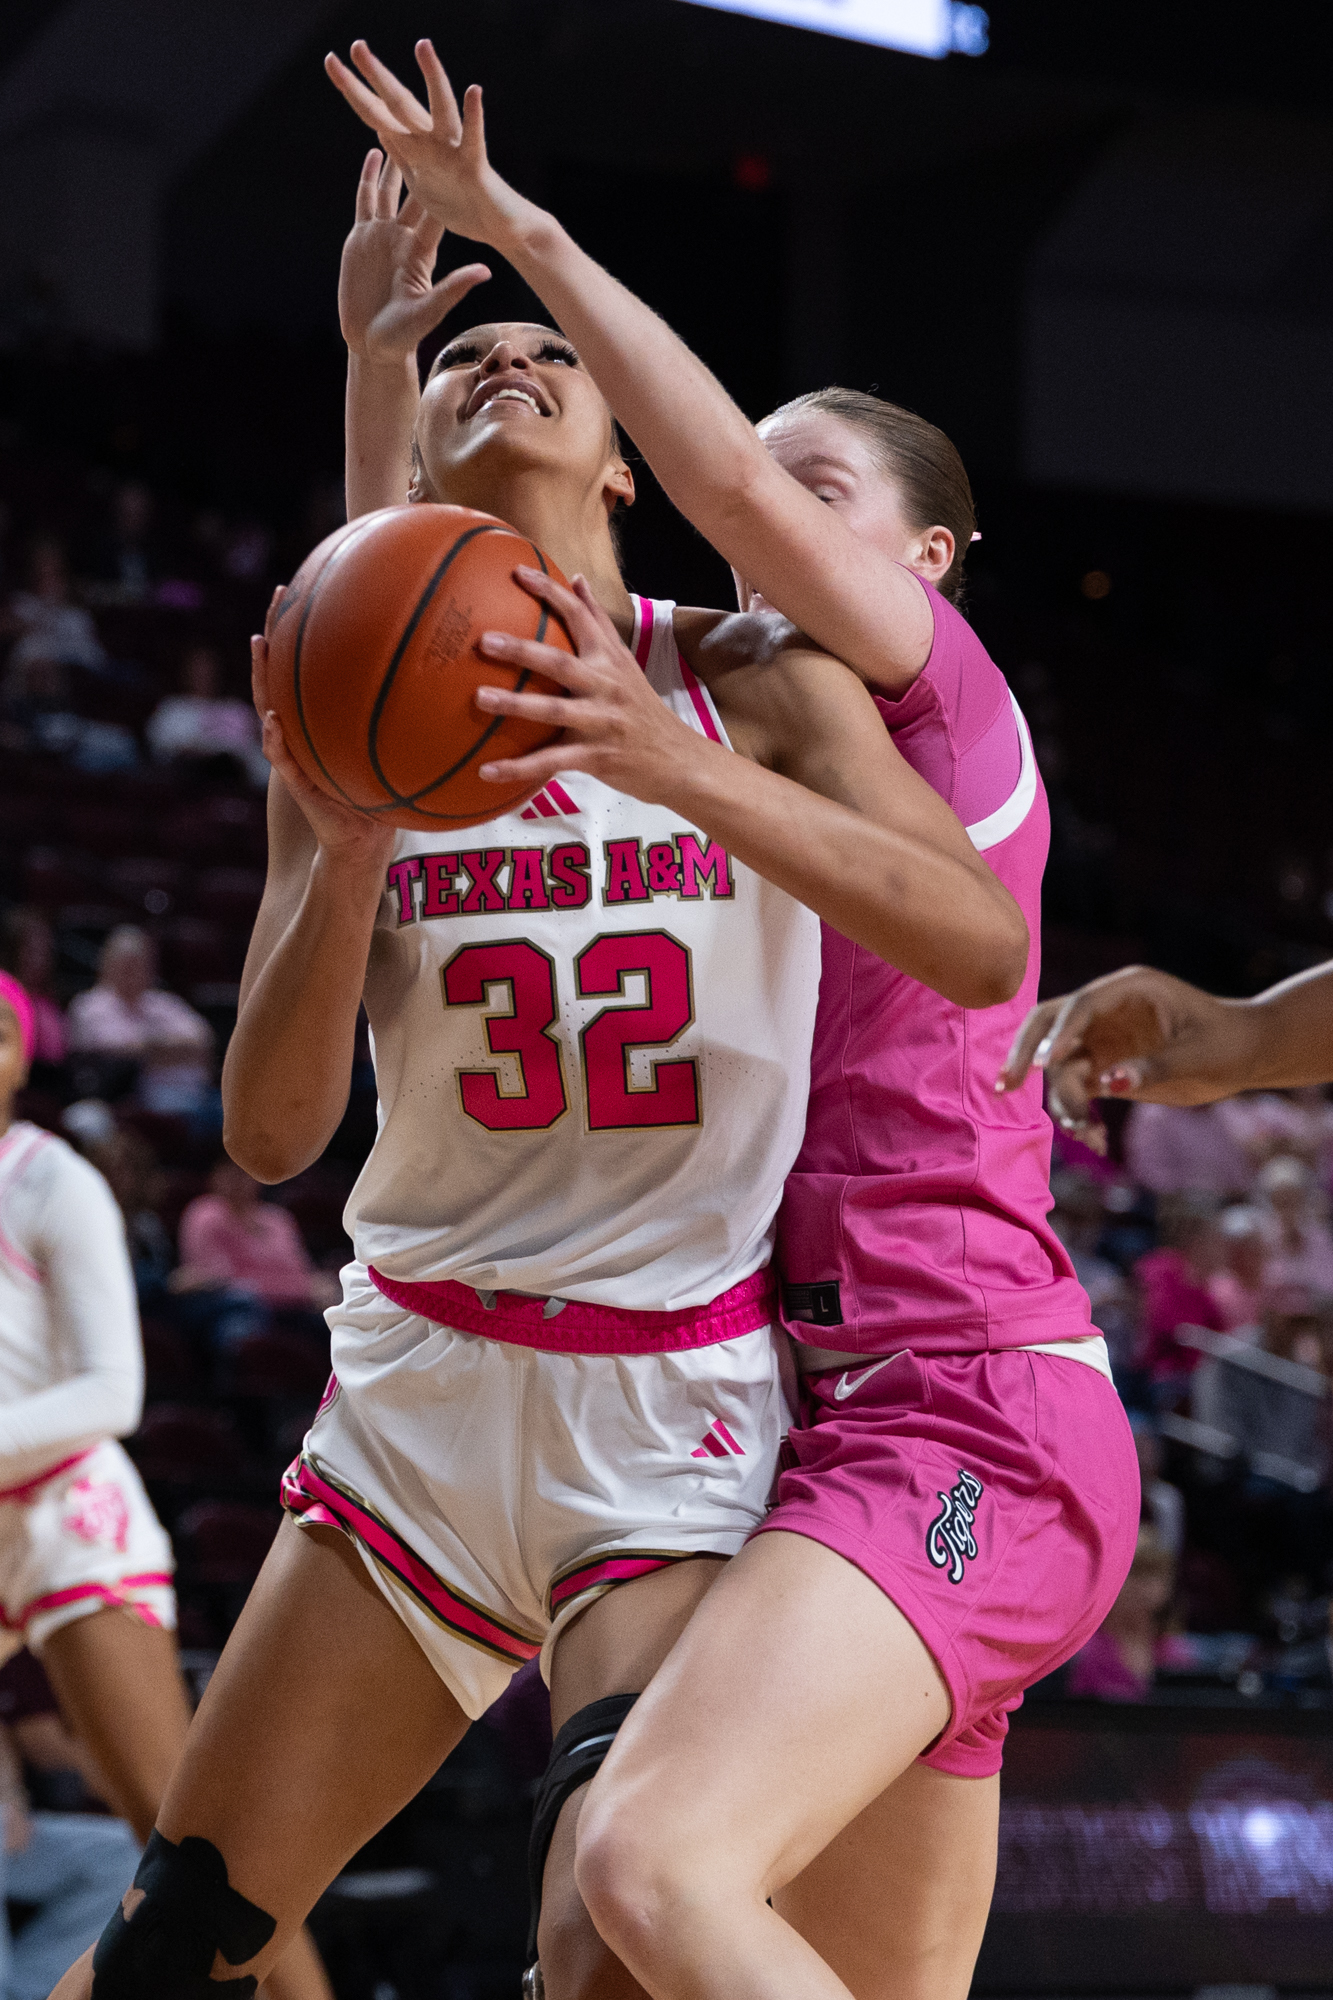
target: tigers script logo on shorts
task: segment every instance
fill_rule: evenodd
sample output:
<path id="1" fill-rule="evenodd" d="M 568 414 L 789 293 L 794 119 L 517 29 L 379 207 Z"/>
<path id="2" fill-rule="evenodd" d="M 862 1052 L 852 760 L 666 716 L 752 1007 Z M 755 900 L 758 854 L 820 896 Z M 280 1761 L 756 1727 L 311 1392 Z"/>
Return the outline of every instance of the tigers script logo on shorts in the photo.
<path id="1" fill-rule="evenodd" d="M 938 1493 L 943 1508 L 929 1528 L 926 1539 L 927 1555 L 933 1566 L 948 1570 L 948 1580 L 955 1585 L 963 1580 L 966 1561 L 976 1558 L 978 1550 L 973 1531 L 977 1504 L 984 1490 L 980 1481 L 960 1467 L 957 1482 L 951 1491 Z"/>

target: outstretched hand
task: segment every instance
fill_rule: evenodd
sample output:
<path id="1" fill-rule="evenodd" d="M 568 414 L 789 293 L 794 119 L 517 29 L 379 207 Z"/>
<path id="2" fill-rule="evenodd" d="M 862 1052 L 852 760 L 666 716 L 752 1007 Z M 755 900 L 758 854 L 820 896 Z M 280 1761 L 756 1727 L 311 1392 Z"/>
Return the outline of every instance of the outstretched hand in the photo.
<path id="1" fill-rule="evenodd" d="M 448 78 L 429 40 L 418 41 L 415 54 L 425 81 L 428 103 L 425 107 L 359 39 L 351 48 L 355 72 L 331 52 L 325 59 L 326 73 L 357 115 L 371 127 L 423 211 L 453 233 L 498 247 L 523 213 L 532 209 L 490 166 L 486 149 L 481 88 L 474 85 L 466 91 L 461 112 Z"/>
<path id="2" fill-rule="evenodd" d="M 1040 1003 L 1026 1018 L 996 1083 L 997 1093 L 1019 1088 L 1033 1065 L 1046 1072 L 1048 1109 L 1061 1128 L 1102 1152 L 1107 1138 L 1093 1100 L 1106 1097 L 1189 1106 L 1214 1101 L 1236 1087 L 1229 1078 L 1243 1024 L 1235 1003 L 1220 1000 L 1172 976 L 1146 967 L 1131 967 L 1091 982 L 1073 994 Z"/>
<path id="3" fill-rule="evenodd" d="M 414 353 L 420 342 L 475 286 L 491 277 L 488 267 L 478 263 L 466 264 L 433 283 L 433 274 L 445 226 L 411 195 L 400 205 L 403 183 L 401 169 L 376 147 L 366 156 L 357 190 L 355 220 L 343 247 L 338 294 L 340 323 L 349 351 L 374 364 L 398 363 Z"/>
<path id="4" fill-rule="evenodd" d="M 331 860 L 374 871 L 388 866 L 397 830 L 329 796 L 309 779 L 288 749 L 277 713 L 270 704 L 268 684 L 268 639 L 257 633 L 251 639 L 253 701 L 261 722 L 263 753 L 307 821 L 321 851 Z M 282 594 L 275 592 L 274 607 Z"/>
<path id="5" fill-rule="evenodd" d="M 534 791 L 561 771 L 584 770 L 612 788 L 649 803 L 667 803 L 675 781 L 699 755 L 700 739 L 657 695 L 583 578 L 576 578 L 568 589 L 539 570 L 520 566 L 514 573 L 519 583 L 560 618 L 577 649 L 574 657 L 561 649 L 494 631 L 483 633 L 478 647 L 487 657 L 546 676 L 568 690 L 562 697 L 481 686 L 474 697 L 480 709 L 548 724 L 565 732 L 558 743 L 520 758 L 490 762 L 479 767 L 481 779 L 504 784 L 524 783 Z"/>

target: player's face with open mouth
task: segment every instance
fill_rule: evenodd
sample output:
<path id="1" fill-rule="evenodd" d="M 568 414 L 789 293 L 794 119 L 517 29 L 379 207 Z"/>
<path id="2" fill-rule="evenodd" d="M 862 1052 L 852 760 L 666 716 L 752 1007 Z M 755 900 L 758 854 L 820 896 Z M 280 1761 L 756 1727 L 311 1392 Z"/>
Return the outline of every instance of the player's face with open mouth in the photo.
<path id="1" fill-rule="evenodd" d="M 416 427 L 417 448 L 434 498 L 449 500 L 461 475 L 472 494 L 479 459 L 498 454 L 510 472 L 515 462 L 585 472 L 589 480 L 599 477 L 611 452 L 610 419 L 604 400 L 569 343 L 550 329 L 520 322 L 483 325 L 459 336 L 440 351 L 424 390 Z"/>

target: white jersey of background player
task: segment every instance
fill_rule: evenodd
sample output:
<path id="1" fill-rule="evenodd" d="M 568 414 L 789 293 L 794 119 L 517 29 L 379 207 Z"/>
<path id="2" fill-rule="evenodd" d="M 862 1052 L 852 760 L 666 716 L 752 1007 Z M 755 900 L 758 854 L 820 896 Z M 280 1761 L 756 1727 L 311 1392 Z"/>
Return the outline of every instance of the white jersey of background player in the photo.
<path id="1" fill-rule="evenodd" d="M 262 1179 L 283 1179 L 320 1154 L 343 1113 L 362 994 L 378 1041 L 383 1131 L 350 1209 L 359 1254 L 331 1316 L 336 1382 L 288 1479 L 286 1521 L 206 1696 L 159 1821 L 158 1863 L 188 1836 L 212 1845 L 271 1933 L 239 1968 L 259 1978 L 349 1853 L 416 1791 L 520 1662 L 546 1648 L 556 1724 L 602 1695 L 644 1687 L 719 1565 L 762 1515 L 779 1443 L 783 1403 L 763 1262 L 769 1218 L 800 1134 L 819 915 L 917 976 L 970 999 L 1009 915 L 956 819 L 898 758 L 860 681 L 795 640 L 756 660 L 756 624 L 697 610 L 635 604 L 619 573 L 609 515 L 634 489 L 604 403 L 571 349 L 544 327 L 481 327 L 444 351 L 418 403 L 413 310 L 400 311 L 402 273 L 430 269 L 438 240 L 370 158 L 343 267 L 342 307 L 350 346 L 349 513 L 401 498 L 414 422 L 420 498 L 471 505 L 509 521 L 577 581 L 574 591 L 528 578 L 571 632 L 577 660 L 496 636 L 490 649 L 562 681 L 564 741 L 518 771 L 549 791 L 531 810 L 437 844 L 369 824 L 306 783 L 266 711 L 265 748 L 278 774 L 270 793 L 270 870 L 224 1076 L 229 1150 Z M 557 1915 L 575 1894 L 559 1829 L 545 1879 Z M 117 1966 L 137 1965 L 134 1916 L 103 1939 Z M 557 2000 L 560 1956 L 543 1946 L 543 1968 Z M 476 271 L 445 281 L 445 303 L 475 282 Z M 88 1993 L 82 1970 L 59 1995 Z M 261 711 L 266 656 L 255 646 Z"/>

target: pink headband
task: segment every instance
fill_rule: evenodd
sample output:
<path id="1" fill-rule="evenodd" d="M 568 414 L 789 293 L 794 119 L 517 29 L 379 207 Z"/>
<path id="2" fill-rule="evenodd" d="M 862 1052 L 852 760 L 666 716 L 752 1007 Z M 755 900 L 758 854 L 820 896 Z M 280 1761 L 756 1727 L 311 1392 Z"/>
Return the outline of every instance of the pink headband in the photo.
<path id="1" fill-rule="evenodd" d="M 15 1014 L 24 1048 L 26 1061 L 32 1062 L 35 1046 L 35 1026 L 33 1005 L 30 997 L 23 985 L 11 975 L 0 969 L 0 1003 L 8 1004 Z"/>

